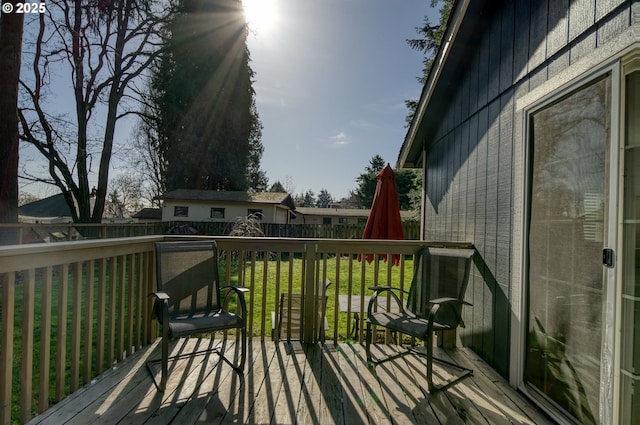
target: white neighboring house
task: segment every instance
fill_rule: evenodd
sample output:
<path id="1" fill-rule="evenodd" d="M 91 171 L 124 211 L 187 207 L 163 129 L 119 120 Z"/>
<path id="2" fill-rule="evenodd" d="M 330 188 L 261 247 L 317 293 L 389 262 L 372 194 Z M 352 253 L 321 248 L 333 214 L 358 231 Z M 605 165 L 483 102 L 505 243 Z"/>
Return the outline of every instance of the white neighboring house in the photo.
<path id="1" fill-rule="evenodd" d="M 264 223 L 286 224 L 290 223 L 291 212 L 296 209 L 292 198 L 289 193 L 267 192 L 259 192 L 253 193 L 237 191 L 222 191 L 177 189 L 164 194 L 156 198 L 162 201 L 162 221 L 211 222 L 231 222 L 240 217 L 244 217 L 251 214 L 260 214 Z"/>

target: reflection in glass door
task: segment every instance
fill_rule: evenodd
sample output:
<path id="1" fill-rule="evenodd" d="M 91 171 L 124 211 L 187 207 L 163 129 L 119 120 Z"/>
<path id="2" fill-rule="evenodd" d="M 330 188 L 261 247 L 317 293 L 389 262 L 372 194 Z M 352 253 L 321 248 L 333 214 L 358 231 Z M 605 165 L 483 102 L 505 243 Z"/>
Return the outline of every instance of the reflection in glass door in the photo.
<path id="1" fill-rule="evenodd" d="M 599 405 L 604 276 L 602 262 L 608 206 L 608 162 L 610 135 L 611 76 L 607 76 L 573 93 L 531 116 L 530 207 L 528 234 L 528 321 L 524 378 L 526 384 L 536 393 L 582 423 L 597 423 Z"/>

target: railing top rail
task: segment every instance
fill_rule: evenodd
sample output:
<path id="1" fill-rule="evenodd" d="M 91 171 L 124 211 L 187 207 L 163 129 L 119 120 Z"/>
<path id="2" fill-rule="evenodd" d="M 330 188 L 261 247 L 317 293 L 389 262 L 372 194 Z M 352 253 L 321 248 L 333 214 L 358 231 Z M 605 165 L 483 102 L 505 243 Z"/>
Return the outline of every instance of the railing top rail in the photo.
<path id="1" fill-rule="evenodd" d="M 473 248 L 473 244 L 466 242 L 399 240 L 347 239 L 295 238 L 269 237 L 205 236 L 191 235 L 156 235 L 145 236 L 63 242 L 0 246 L 0 272 L 18 271 L 36 267 L 43 267 L 61 264 L 102 258 L 119 255 L 124 255 L 151 250 L 154 242 L 166 240 L 203 239 L 216 239 L 220 249 L 284 252 L 299 252 L 308 250 L 310 245 L 314 245 L 317 253 L 357 254 L 361 253 L 382 254 L 389 253 L 411 255 L 423 246 L 461 248 Z"/>
<path id="2" fill-rule="evenodd" d="M 164 239 L 163 235 L 148 236 L 62 242 L 50 243 L 36 243 L 32 244 L 0 246 L 0 272 L 9 272 L 76 262 L 108 257 L 112 255 L 125 255 L 152 250 L 153 243 Z"/>

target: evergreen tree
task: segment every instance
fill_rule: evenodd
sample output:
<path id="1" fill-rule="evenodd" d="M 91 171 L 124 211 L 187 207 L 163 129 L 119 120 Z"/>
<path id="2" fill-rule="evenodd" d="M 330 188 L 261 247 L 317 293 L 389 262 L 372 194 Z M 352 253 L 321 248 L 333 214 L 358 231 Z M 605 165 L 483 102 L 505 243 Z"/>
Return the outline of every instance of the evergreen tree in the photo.
<path id="1" fill-rule="evenodd" d="M 249 144 L 248 166 L 247 175 L 247 182 L 249 190 L 256 192 L 265 192 L 268 184 L 268 179 L 265 171 L 260 168 L 260 162 L 264 149 L 261 140 L 263 127 L 259 119 L 255 103 L 253 103 L 251 109 L 252 123 Z"/>
<path id="2" fill-rule="evenodd" d="M 446 29 L 453 4 L 453 0 L 431 0 L 431 7 L 436 7 L 439 3 L 443 3 L 440 10 L 440 20 L 438 24 L 432 25 L 427 15 L 424 18 L 422 26 L 415 28 L 420 38 L 414 39 L 408 39 L 407 42 L 411 48 L 415 49 L 423 54 L 423 63 L 424 65 L 422 75 L 417 79 L 423 84 L 426 82 L 432 66 L 435 55 L 440 45 Z M 404 102 L 409 110 L 407 117 L 405 118 L 407 126 L 412 122 L 419 101 L 415 99 L 411 99 Z"/>
<path id="3" fill-rule="evenodd" d="M 255 108 L 252 84 L 253 72 L 249 65 L 249 54 L 246 43 L 247 29 L 240 0 L 182 0 L 180 10 L 169 26 L 170 40 L 153 78 L 152 89 L 159 112 L 158 143 L 164 163 L 166 191 L 179 188 L 221 190 L 265 190 L 267 177 L 258 167 L 263 148 L 260 141 L 262 127 Z"/>
<path id="4" fill-rule="evenodd" d="M 331 195 L 327 190 L 323 188 L 320 192 L 317 199 L 316 204 L 317 208 L 329 208 L 334 201 L 332 196 Z"/>
<path id="5" fill-rule="evenodd" d="M 358 187 L 353 194 L 358 202 L 358 207 L 367 209 L 371 208 L 378 180 L 377 175 L 386 165 L 385 161 L 378 154 L 370 160 L 370 164 L 365 168 L 365 172 L 355 179 L 358 183 Z M 401 210 L 409 210 L 414 208 L 415 198 L 415 191 L 421 189 L 421 182 L 420 175 L 416 170 L 406 169 L 396 169 L 394 171 L 396 178 L 396 184 Z"/>
<path id="6" fill-rule="evenodd" d="M 302 206 L 307 207 L 314 207 L 316 201 L 315 200 L 315 195 L 313 191 L 309 190 L 305 193 L 302 205 Z"/>
<path id="7" fill-rule="evenodd" d="M 365 172 L 355 179 L 359 186 L 355 191 L 355 196 L 359 203 L 359 207 L 367 209 L 371 207 L 373 200 L 377 183 L 377 174 L 384 168 L 386 164 L 383 158 L 379 155 L 375 155 L 370 161 L 368 166 L 365 168 Z"/>
<path id="8" fill-rule="evenodd" d="M 273 183 L 269 189 L 270 193 L 271 192 L 285 193 L 286 191 L 284 187 L 280 181 L 275 181 L 277 182 Z"/>

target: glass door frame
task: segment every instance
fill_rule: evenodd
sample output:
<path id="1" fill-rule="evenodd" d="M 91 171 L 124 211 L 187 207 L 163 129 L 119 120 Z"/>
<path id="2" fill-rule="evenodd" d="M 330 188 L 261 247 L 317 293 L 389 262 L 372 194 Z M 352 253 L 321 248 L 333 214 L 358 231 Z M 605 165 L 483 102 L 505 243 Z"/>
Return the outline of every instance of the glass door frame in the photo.
<path id="1" fill-rule="evenodd" d="M 620 232 L 622 208 L 617 205 L 621 195 L 621 152 L 624 148 L 621 108 L 623 83 L 620 59 L 613 61 L 572 80 L 523 107 L 522 114 L 523 159 L 521 204 L 522 208 L 520 259 L 520 305 L 516 307 L 515 313 L 518 320 L 512 328 L 515 332 L 512 336 L 512 347 L 511 382 L 561 424 L 571 424 L 575 422 L 560 411 L 556 406 L 535 396 L 523 381 L 528 329 L 528 250 L 529 196 L 531 189 L 531 119 L 535 113 L 548 107 L 569 94 L 608 74 L 611 79 L 611 91 L 609 173 L 608 191 L 609 197 L 606 215 L 604 247 L 613 248 L 615 253 L 614 268 L 603 268 L 603 325 L 600 376 L 600 400 L 597 420 L 603 424 L 615 424 L 619 413 L 618 403 L 619 383 L 619 298 L 620 294 L 617 259 L 621 257 Z"/>

